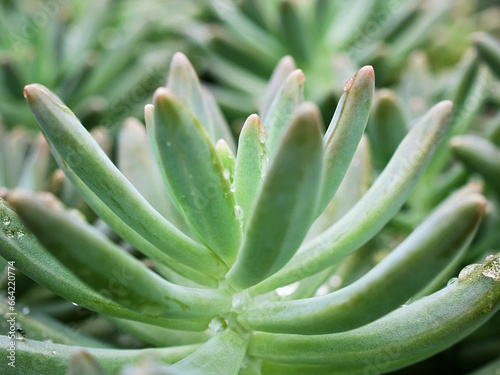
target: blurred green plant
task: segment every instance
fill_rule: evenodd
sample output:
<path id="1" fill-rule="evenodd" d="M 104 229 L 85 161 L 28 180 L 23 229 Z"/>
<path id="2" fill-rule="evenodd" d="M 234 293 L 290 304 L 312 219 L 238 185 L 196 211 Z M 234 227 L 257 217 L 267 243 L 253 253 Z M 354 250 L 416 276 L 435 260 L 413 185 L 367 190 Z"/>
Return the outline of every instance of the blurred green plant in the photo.
<path id="1" fill-rule="evenodd" d="M 139 114 L 143 106 L 149 99 L 148 94 L 161 83 L 166 71 L 165 63 L 171 56 L 172 51 L 187 50 L 187 46 L 175 32 L 177 25 L 195 14 L 196 8 L 192 1 L 171 1 L 161 6 L 150 1 L 142 2 L 140 6 L 130 1 L 111 0 L 78 1 L 52 0 L 44 2 L 29 0 L 15 1 L 1 1 L 0 6 L 0 113 L 7 128 L 17 125 L 35 127 L 32 116 L 25 108 L 22 93 L 23 87 L 30 82 L 39 82 L 52 88 L 60 97 L 71 105 L 86 127 L 119 125 L 126 117 Z"/>
<path id="2" fill-rule="evenodd" d="M 232 118 L 244 115 L 260 105 L 267 78 L 282 56 L 290 55 L 304 71 L 308 78 L 310 91 L 306 90 L 306 97 L 319 104 L 325 115 L 336 102 L 344 80 L 362 66 L 368 64 L 373 65 L 377 71 L 378 85 L 384 87 L 399 82 L 400 73 L 407 63 L 408 56 L 417 49 L 423 49 L 431 58 L 433 70 L 439 71 L 456 64 L 467 46 L 470 33 L 477 30 L 500 31 L 496 19 L 500 9 L 494 5 L 483 9 L 477 1 L 431 1 L 411 2 L 403 0 L 387 1 L 372 0 L 342 1 L 314 0 L 218 0 L 205 2 L 210 11 L 204 24 L 192 22 L 184 27 L 184 32 L 205 48 L 206 60 L 206 77 L 215 81 L 212 89 L 225 112 Z"/>
<path id="3" fill-rule="evenodd" d="M 281 63 L 271 79 L 259 114 L 248 117 L 239 136 L 238 153 L 228 127 L 210 93 L 201 86 L 192 67 L 183 54 L 173 56 L 167 85 L 156 90 L 152 104 L 145 107 L 147 134 L 136 120 L 127 121 L 119 136 L 118 170 L 61 100 L 40 84 L 26 86 L 25 95 L 58 163 L 93 210 L 143 256 L 135 257 L 108 239 L 76 213 L 65 209 L 54 197 L 10 190 L 0 205 L 2 224 L 0 234 L 0 255 L 35 281 L 75 304 L 111 318 L 120 328 L 154 347 L 129 350 L 111 348 L 81 334 L 74 335 L 58 329 L 51 342 L 39 340 L 50 327 L 28 314 L 18 314 L 29 326 L 27 337 L 16 341 L 16 366 L 26 374 L 103 373 L 142 374 L 157 371 L 178 374 L 348 374 L 383 373 L 418 362 L 463 339 L 497 313 L 500 303 L 500 253 L 466 267 L 443 288 L 435 288 L 448 274 L 450 265 L 463 258 L 488 204 L 477 185 L 467 185 L 449 196 L 426 216 L 410 234 L 383 244 L 391 252 L 361 276 L 359 267 L 349 267 L 356 250 L 361 253 L 377 235 L 403 206 L 447 132 L 452 106 L 448 100 L 436 104 L 410 128 L 373 184 L 370 150 L 363 135 L 372 104 L 375 71 L 367 65 L 345 84 L 340 101 L 325 134 L 317 106 L 303 99 L 304 74 Z M 8 352 L 9 337 L 0 336 L 2 357 Z"/>

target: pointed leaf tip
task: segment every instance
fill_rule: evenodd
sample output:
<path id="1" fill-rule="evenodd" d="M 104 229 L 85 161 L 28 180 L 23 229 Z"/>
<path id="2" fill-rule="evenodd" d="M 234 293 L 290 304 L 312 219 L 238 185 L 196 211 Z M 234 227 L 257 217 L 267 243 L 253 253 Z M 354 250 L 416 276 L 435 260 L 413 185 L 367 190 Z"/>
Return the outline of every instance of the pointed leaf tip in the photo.
<path id="1" fill-rule="evenodd" d="M 353 85 L 355 81 L 359 81 L 362 79 L 369 81 L 374 81 L 375 77 L 375 75 L 373 67 L 369 65 L 367 65 L 358 70 L 358 71 L 354 76 L 347 80 L 344 86 L 343 91 L 345 92 L 350 90 Z"/>

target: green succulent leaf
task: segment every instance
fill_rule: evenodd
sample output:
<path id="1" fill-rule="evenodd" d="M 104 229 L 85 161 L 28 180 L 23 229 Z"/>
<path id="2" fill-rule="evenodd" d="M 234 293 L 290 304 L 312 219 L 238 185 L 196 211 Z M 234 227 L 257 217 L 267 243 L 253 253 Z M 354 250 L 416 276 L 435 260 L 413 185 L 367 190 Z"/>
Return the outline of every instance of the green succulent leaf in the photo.
<path id="1" fill-rule="evenodd" d="M 475 46 L 480 56 L 490 67 L 496 76 L 500 78 L 500 44 L 498 40 L 489 35 L 485 33 L 477 33 L 474 37 Z"/>
<path id="2" fill-rule="evenodd" d="M 83 350 L 76 350 L 70 357 L 70 361 L 67 374 L 70 375 L 105 375 L 104 371 L 94 358 L 87 352 Z"/>
<path id="3" fill-rule="evenodd" d="M 170 283 L 150 270 L 141 262 L 107 239 L 92 226 L 86 223 L 80 218 L 76 218 L 69 212 L 55 206 L 53 202 L 42 200 L 39 196 L 11 193 L 9 200 L 28 227 L 55 257 L 85 283 L 114 301 L 132 310 L 150 317 L 173 318 L 191 318 L 210 317 L 227 311 L 230 307 L 229 297 L 217 290 L 188 288 Z M 62 236 L 50 228 L 60 228 L 66 234 Z"/>
<path id="4" fill-rule="evenodd" d="M 230 186 L 229 175 L 224 177 L 224 169 L 213 145 L 198 121 L 177 97 L 167 89 L 161 88 L 156 91 L 154 98 L 154 130 L 152 135 L 157 145 L 160 165 L 172 196 L 175 200 L 179 209 L 195 234 L 228 265 L 233 264 L 241 239 L 241 229 L 239 221 L 236 216 L 234 195 L 231 191 Z"/>
<path id="5" fill-rule="evenodd" d="M 319 114 L 315 106 L 305 103 L 297 111 L 293 119 L 287 128 L 249 215 L 245 236 L 235 264 L 225 278 L 234 288 L 243 289 L 253 285 L 269 276 L 283 267 L 294 254 L 303 239 L 314 218 L 318 193 L 322 178 L 322 153 Z"/>
<path id="6" fill-rule="evenodd" d="M 174 365 L 170 368 L 174 373 L 194 375 L 218 375 L 222 374 L 233 375 L 238 375 L 244 358 L 247 344 L 240 334 L 230 328 L 223 331 L 219 332 L 211 339 L 201 346 L 194 352 L 190 355 Z"/>
<path id="7" fill-rule="evenodd" d="M 240 136 L 238 146 L 238 151 L 236 159 L 234 181 L 234 192 L 237 205 L 241 208 L 241 219 L 244 224 L 247 222 L 247 218 L 257 193 L 267 166 L 266 164 L 267 152 L 265 145 L 265 141 L 267 137 L 267 133 L 258 116 L 254 114 L 248 117 L 243 126 Z"/>
<path id="8" fill-rule="evenodd" d="M 500 148 L 487 140 L 473 135 L 464 135 L 462 136 L 456 136 L 450 140 L 450 146 L 453 154 L 463 162 L 471 171 L 480 173 L 486 180 L 488 182 L 497 189 L 500 190 Z"/>
<path id="9" fill-rule="evenodd" d="M 322 212 L 331 200 L 341 183 L 345 175 L 366 127 L 373 97 L 374 87 L 374 72 L 372 67 L 366 66 L 359 70 L 356 75 L 347 82 L 344 88 L 344 93 L 341 98 L 330 124 L 324 137 L 325 159 L 325 175 L 318 208 L 318 214 Z"/>
<path id="10" fill-rule="evenodd" d="M 277 95 L 283 83 L 290 74 L 297 69 L 294 59 L 290 56 L 282 57 L 276 66 L 268 83 L 261 103 L 260 108 L 259 114 L 261 118 L 265 118 L 274 99 Z"/>
<path id="11" fill-rule="evenodd" d="M 33 84 L 25 87 L 25 95 L 43 131 L 52 147 L 53 152 L 60 163 L 61 168 L 67 172 L 72 171 L 106 207 L 147 241 L 156 247 L 168 253 L 173 258 L 196 269 L 200 264 L 201 259 L 205 260 L 203 267 L 212 269 L 221 267 L 220 262 L 208 249 L 192 240 L 182 233 L 156 211 L 150 205 L 112 163 L 95 142 L 69 109 L 62 104 L 58 98 L 42 85 Z M 85 196 L 85 192 L 80 188 L 81 193 Z"/>
<path id="12" fill-rule="evenodd" d="M 57 344 L 33 340 L 15 341 L 16 352 L 15 371 L 27 375 L 36 375 L 43 373 L 58 375 L 67 375 L 67 373 L 71 358 L 74 354 L 76 350 L 75 346 Z M 163 363 L 171 364 L 183 359 L 194 351 L 199 345 L 189 345 L 171 348 L 156 348 L 131 350 L 117 349 L 100 349 L 84 347 L 77 348 L 83 350 L 96 361 L 106 374 L 118 374 L 121 368 L 129 364 L 135 363 L 142 359 L 149 358 L 156 360 Z M 5 358 L 10 354 L 8 348 L 12 345 L 10 339 L 6 336 L 0 336 L 0 355 Z"/>
<path id="13" fill-rule="evenodd" d="M 254 333 L 249 344 L 248 354 L 272 361 L 291 364 L 329 365 L 332 373 L 339 367 L 343 367 L 380 373 L 396 369 L 423 359 L 452 345 L 473 331 L 496 313 L 500 307 L 500 254 L 489 258 L 485 264 L 470 266 L 463 270 L 457 280 L 444 289 L 411 304 L 400 308 L 374 322 L 347 332 L 319 335 L 304 335 L 261 333 Z M 377 370 L 375 366 L 381 355 L 386 359 L 383 368 Z"/>
<path id="14" fill-rule="evenodd" d="M 419 179 L 445 131 L 452 108 L 451 102 L 443 101 L 435 106 L 413 126 L 396 151 L 388 165 L 366 194 L 349 212 L 322 234 L 302 246 L 298 253 L 284 268 L 251 289 L 250 292 L 260 294 L 291 283 L 318 272 L 334 264 L 360 247 L 378 232 L 398 211 Z"/>
<path id="15" fill-rule="evenodd" d="M 376 96 L 372 111 L 372 115 L 368 123 L 367 130 L 374 153 L 377 166 L 382 169 L 388 162 L 407 132 L 407 127 L 404 113 L 395 93 L 387 89 L 383 89 L 378 92 Z"/>
<path id="16" fill-rule="evenodd" d="M 306 334 L 319 334 L 346 331 L 368 323 L 380 317 L 401 305 L 439 274 L 444 267 L 466 249 L 476 231 L 486 204 L 485 198 L 477 194 L 471 194 L 460 200 L 453 196 L 445 202 L 402 243 L 371 270 L 357 281 L 338 291 L 326 295 L 300 300 L 256 304 L 242 313 L 239 317 L 240 321 L 255 330 L 271 332 Z M 392 293 L 386 293 L 390 287 Z"/>
<path id="17" fill-rule="evenodd" d="M 19 217 L 4 202 L 0 200 L 0 215 L 4 224 L 0 233 L 0 255 L 9 261 L 14 261 L 15 267 L 39 284 L 68 300 L 90 310 L 112 316 L 155 324 L 168 327 L 174 327 L 178 329 L 201 330 L 206 329 L 208 323 L 207 319 L 178 320 L 148 317 L 142 314 L 129 310 L 96 291 L 85 283 L 44 248 L 30 231 L 24 225 Z"/>
<path id="18" fill-rule="evenodd" d="M 267 148 L 270 156 L 273 157 L 287 126 L 294 115 L 296 110 L 303 101 L 303 88 L 305 77 L 302 71 L 297 69 L 288 75 L 288 76 L 282 84 L 263 120 L 263 123 L 268 133 L 268 137 L 266 143 Z"/>

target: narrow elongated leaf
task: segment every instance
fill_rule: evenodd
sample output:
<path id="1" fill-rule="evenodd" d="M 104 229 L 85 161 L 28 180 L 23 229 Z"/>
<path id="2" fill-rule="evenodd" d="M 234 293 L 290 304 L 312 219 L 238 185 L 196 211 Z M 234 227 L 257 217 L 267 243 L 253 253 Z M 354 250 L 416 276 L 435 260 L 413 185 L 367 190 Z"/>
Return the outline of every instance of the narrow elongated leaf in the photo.
<path id="1" fill-rule="evenodd" d="M 370 189 L 356 205 L 340 220 L 322 234 L 314 239 L 303 245 L 299 253 L 280 271 L 252 289 L 251 293 L 262 293 L 290 283 L 316 273 L 329 266 L 334 264 L 360 247 L 376 234 L 396 213 L 405 201 L 421 175 L 445 131 L 452 108 L 451 102 L 443 101 L 435 106 L 422 118 L 413 127 L 399 146 L 390 162 Z"/>
<path id="2" fill-rule="evenodd" d="M 241 221 L 246 224 L 247 218 L 262 180 L 264 171 L 267 166 L 266 164 L 267 154 L 265 143 L 267 137 L 267 133 L 258 116 L 256 115 L 251 115 L 244 124 L 240 135 L 235 167 L 234 186 L 234 192 L 237 205 L 241 208 Z"/>
<path id="3" fill-rule="evenodd" d="M 166 252 L 173 258 L 185 264 L 195 268 L 200 258 L 204 258 L 208 267 L 217 267 L 219 261 L 208 249 L 192 240 L 182 233 L 156 211 L 151 206 L 137 191 L 112 163 L 68 108 L 63 105 L 58 98 L 47 89 L 40 85 L 34 84 L 26 86 L 24 93 L 39 123 L 49 142 L 60 157 L 61 168 L 67 171 L 71 170 L 113 213 L 150 243 Z"/>
<path id="4" fill-rule="evenodd" d="M 387 359 L 383 371 L 386 372 L 421 360 L 454 344 L 473 331 L 496 313 L 500 307 L 500 252 L 482 265 L 469 266 L 461 272 L 458 281 L 431 295 L 406 306 L 400 308 L 374 322 L 346 332 L 321 335 L 306 335 L 255 333 L 250 341 L 248 354 L 273 361 L 291 364 L 301 364 L 343 366 L 359 366 L 368 372 L 380 356 Z"/>
<path id="5" fill-rule="evenodd" d="M 230 284 L 239 289 L 246 288 L 264 279 L 278 270 L 293 256 L 304 237 L 313 219 L 322 176 L 322 153 L 319 115 L 315 106 L 305 103 L 297 112 L 287 129 L 249 215 L 245 238 L 235 264 L 226 277 Z"/>
<path id="6" fill-rule="evenodd" d="M 179 228 L 184 231 L 187 227 L 182 217 L 172 202 L 163 183 L 162 178 L 151 150 L 146 132 L 144 126 L 137 120 L 131 118 L 126 120 L 119 134 L 118 141 L 118 148 L 117 163 L 120 170 L 124 175 L 137 189 L 146 200 L 165 217 Z"/>
<path id="7" fill-rule="evenodd" d="M 70 360 L 71 355 L 75 352 L 75 347 L 71 345 L 64 345 L 38 341 L 34 340 L 16 341 L 16 356 L 15 367 L 16 373 L 25 374 L 37 374 L 44 373 L 58 375 L 66 375 Z M 143 358 L 150 358 L 163 363 L 171 364 L 177 362 L 192 353 L 199 345 L 189 345 L 171 348 L 154 348 L 130 350 L 116 349 L 100 349 L 84 347 L 78 349 L 83 350 L 95 359 L 98 364 L 102 367 L 106 374 L 118 374 L 124 366 L 135 363 Z M 10 339 L 6 336 L 0 336 L 0 355 L 5 359 L 9 354 Z"/>
<path id="8" fill-rule="evenodd" d="M 309 37 L 308 33 L 312 30 L 305 27 L 304 22 L 302 22 L 301 15 L 296 2 L 286 0 L 281 2 L 280 3 L 279 10 L 281 35 L 283 39 L 288 46 L 288 50 L 301 62 L 306 62 L 309 60 L 311 51 L 311 41 L 307 38 Z"/>
<path id="9" fill-rule="evenodd" d="M 239 318 L 253 329 L 261 331 L 304 334 L 319 334 L 346 331 L 371 322 L 405 303 L 408 299 L 436 277 L 444 267 L 466 249 L 476 231 L 486 204 L 485 198 L 475 193 L 460 200 L 452 197 L 444 203 L 400 245 L 364 276 L 355 282 L 340 290 L 323 296 L 299 300 L 256 305 L 246 310 Z"/>
<path id="10" fill-rule="evenodd" d="M 229 298 L 220 291 L 205 289 L 188 288 L 169 283 L 147 268 L 144 264 L 121 249 L 101 234 L 98 230 L 75 217 L 69 212 L 56 207 L 53 201 L 45 200 L 40 196 L 14 193 L 9 195 L 9 200 L 28 227 L 51 253 L 78 277 L 88 285 L 106 295 L 114 301 L 130 309 L 151 317 L 176 318 L 187 318 L 210 317 L 228 310 L 230 306 Z M 60 237 L 59 232 L 50 229 L 59 227 L 66 234 Z"/>
<path id="11" fill-rule="evenodd" d="M 274 155 L 283 134 L 298 107 L 303 101 L 303 88 L 305 77 L 301 70 L 296 70 L 289 74 L 282 84 L 263 120 L 263 123 L 267 130 L 268 134 L 266 145 L 270 155 Z"/>
<path id="12" fill-rule="evenodd" d="M 209 322 L 205 319 L 182 320 L 174 319 L 154 318 L 129 310 L 94 290 L 80 279 L 42 246 L 36 238 L 24 225 L 16 214 L 6 206 L 5 201 L 0 201 L 0 214 L 3 224 L 0 231 L 0 255 L 9 261 L 14 261 L 15 267 L 36 282 L 62 297 L 90 310 L 112 316 L 155 324 L 167 327 L 176 327 L 176 329 L 205 330 Z"/>
<path id="13" fill-rule="evenodd" d="M 154 98 L 154 130 L 153 135 L 157 145 L 157 151 L 160 158 L 159 162 L 169 187 L 170 192 L 193 232 L 228 265 L 233 264 L 241 238 L 241 229 L 235 213 L 235 203 L 234 196 L 230 189 L 229 177 L 225 178 L 222 164 L 217 154 L 214 146 L 210 141 L 200 124 L 177 97 L 166 89 L 161 88 L 156 91 Z"/>
<path id="14" fill-rule="evenodd" d="M 356 75 L 347 82 L 344 88 L 344 93 L 341 98 L 330 124 L 324 137 L 325 159 L 325 175 L 318 208 L 318 215 L 324 210 L 334 195 L 340 185 L 353 157 L 362 136 L 367 123 L 373 97 L 374 85 L 374 72 L 372 66 L 365 66 L 356 73 Z"/>
<path id="15" fill-rule="evenodd" d="M 296 65 L 293 57 L 289 56 L 285 56 L 279 61 L 274 70 L 266 88 L 260 107 L 259 114 L 261 118 L 266 118 L 269 109 L 281 86 L 288 76 L 296 69 Z"/>
<path id="16" fill-rule="evenodd" d="M 390 159 L 407 132 L 407 126 L 403 110 L 394 92 L 386 89 L 379 91 L 373 106 L 372 115 L 368 123 L 367 130 L 371 143 L 372 148 L 375 158 L 376 165 L 381 169 L 385 166 Z"/>
<path id="17" fill-rule="evenodd" d="M 208 89 L 202 88 L 202 92 L 203 96 L 210 120 L 213 125 L 212 127 L 211 138 L 213 141 L 217 141 L 223 139 L 227 144 L 233 153 L 237 152 L 236 151 L 236 145 L 230 127 L 225 118 L 217 102 L 212 94 Z"/>
<path id="18" fill-rule="evenodd" d="M 450 140 L 450 147 L 455 156 L 459 158 L 471 171 L 481 173 L 488 183 L 500 190 L 500 149 L 487 140 L 473 135 L 456 136 Z"/>
<path id="19" fill-rule="evenodd" d="M 227 329 L 218 333 L 210 340 L 205 343 L 190 355 L 174 365 L 170 368 L 174 374 L 207 375 L 219 375 L 221 374 L 234 375 L 238 374 L 245 356 L 246 342 L 240 334 L 231 329 Z"/>
<path id="20" fill-rule="evenodd" d="M 496 39 L 492 37 L 485 33 L 478 33 L 474 35 L 474 40 L 476 48 L 478 51 L 480 56 L 490 67 L 496 76 L 500 78 L 500 42 Z"/>

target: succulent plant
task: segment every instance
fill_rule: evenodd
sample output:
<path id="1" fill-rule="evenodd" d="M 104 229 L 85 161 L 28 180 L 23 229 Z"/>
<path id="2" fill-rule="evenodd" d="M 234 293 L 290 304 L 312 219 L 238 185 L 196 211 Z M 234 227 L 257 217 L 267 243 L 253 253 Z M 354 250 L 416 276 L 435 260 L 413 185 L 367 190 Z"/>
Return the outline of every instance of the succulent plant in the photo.
<path id="1" fill-rule="evenodd" d="M 192 15 L 196 10 L 191 1 L 171 1 L 158 12 L 158 6 L 144 1 L 139 8 L 131 2 L 111 0 L 102 1 L 72 2 L 55 0 L 47 2 L 22 0 L 18 1 L 5 1 L 0 4 L 0 109 L 5 125 L 9 128 L 20 124 L 26 127 L 36 127 L 30 112 L 25 108 L 22 91 L 26 84 L 36 81 L 51 87 L 58 95 L 69 103 L 88 129 L 101 124 L 107 127 L 121 123 L 125 117 L 140 114 L 143 106 L 148 100 L 147 96 L 159 83 L 165 74 L 163 63 L 176 50 L 185 50 L 186 44 L 176 37 L 174 31 L 177 22 L 181 22 Z M 162 43 L 162 48 L 151 48 L 158 43 Z M 168 16 L 174 9 L 176 17 Z"/>
<path id="2" fill-rule="evenodd" d="M 464 1 L 424 1 L 420 2 L 359 0 L 354 3 L 343 1 L 305 0 L 298 1 L 290 0 L 219 0 L 205 1 L 209 10 L 203 24 L 191 22 L 184 29 L 185 33 L 197 41 L 205 50 L 206 77 L 215 80 L 213 91 L 224 110 L 231 118 L 244 116 L 250 110 L 255 110 L 262 99 L 267 77 L 283 55 L 290 55 L 304 71 L 309 81 L 306 97 L 319 104 L 325 115 L 336 101 L 344 80 L 365 64 L 373 64 L 377 72 L 379 88 L 399 82 L 401 70 L 405 68 L 409 55 L 415 50 L 422 50 L 432 59 L 433 69 L 440 72 L 456 63 L 467 47 L 469 34 L 478 30 L 498 31 L 496 7 L 492 5 L 483 10 L 478 2 Z"/>
<path id="3" fill-rule="evenodd" d="M 121 172 L 103 152 L 70 110 L 49 89 L 34 83 L 23 91 L 58 163 L 93 210 L 141 255 L 135 256 L 109 240 L 72 210 L 65 209 L 54 197 L 12 190 L 1 203 L 0 254 L 33 280 L 74 303 L 108 317 L 125 331 L 152 345 L 148 348 L 126 350 L 106 345 L 79 334 L 48 328 L 58 332 L 50 343 L 38 339 L 45 327 L 29 315 L 18 315 L 30 328 L 25 338 L 15 341 L 16 370 L 25 374 L 102 373 L 142 374 L 161 373 L 186 374 L 374 374 L 387 372 L 422 360 L 463 339 L 497 313 L 500 304 L 500 253 L 464 268 L 446 287 L 436 291 L 451 264 L 461 259 L 476 231 L 487 204 L 476 185 L 467 185 L 445 199 L 410 234 L 383 245 L 391 251 L 363 276 L 348 266 L 349 255 L 362 252 L 402 207 L 444 136 L 452 107 L 448 100 L 435 105 L 411 127 L 376 180 L 371 185 L 369 144 L 363 135 L 370 111 L 374 87 L 374 70 L 365 65 L 348 81 L 325 135 L 317 106 L 303 100 L 304 73 L 279 65 L 271 80 L 259 115 L 250 115 L 242 128 L 237 147 L 211 94 L 201 86 L 191 65 L 182 53 L 172 59 L 167 85 L 156 90 L 152 104 L 145 107 L 147 135 L 135 120 L 121 130 Z M 0 336 L 0 354 L 9 353 L 9 337 Z M 164 183 L 153 168 L 155 159 Z M 8 300 L 0 304 L 7 312 Z"/>

